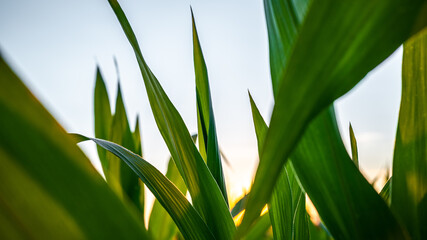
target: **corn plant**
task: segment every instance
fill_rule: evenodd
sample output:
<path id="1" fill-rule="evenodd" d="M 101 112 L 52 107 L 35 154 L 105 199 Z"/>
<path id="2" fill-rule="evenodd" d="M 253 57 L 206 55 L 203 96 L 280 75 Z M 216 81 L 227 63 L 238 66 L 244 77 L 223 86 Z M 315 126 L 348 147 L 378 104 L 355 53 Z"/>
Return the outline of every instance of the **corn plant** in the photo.
<path id="1" fill-rule="evenodd" d="M 4 60 L 0 58 L 0 182 L 0 235 L 2 239 L 138 239 L 271 239 L 268 230 L 271 226 L 274 239 L 427 239 L 427 91 L 426 87 L 427 65 L 427 2 L 422 0 L 370 1 L 264 0 L 270 51 L 271 78 L 275 103 L 270 123 L 264 121 L 250 93 L 249 97 L 258 144 L 259 164 L 252 188 L 234 207 L 230 208 L 217 138 L 207 70 L 193 15 L 193 45 L 198 126 L 198 148 L 179 114 L 145 60 L 133 30 L 117 0 L 108 0 L 135 54 L 156 123 L 171 155 L 167 174 L 163 174 L 142 157 L 139 123 L 131 130 L 119 86 L 114 114 L 110 110 L 110 102 L 100 70 L 97 70 L 95 92 L 95 138 L 67 134 L 25 86 Z M 402 97 L 394 152 L 392 176 L 379 195 L 358 170 L 357 141 L 350 127 L 351 156 L 346 152 L 337 126 L 333 102 L 352 88 L 371 70 L 403 43 L 404 47 L 402 74 Z M 75 143 L 89 139 L 96 143 L 105 181 Z M 144 184 L 156 198 L 147 229 L 144 222 Z M 305 207 L 307 194 L 323 220 L 320 226 L 314 226 L 309 219 Z M 232 218 L 244 210 L 243 221 L 237 227 Z M 266 204 L 269 213 L 260 214 Z M 188 190 L 191 202 L 185 195 Z"/>

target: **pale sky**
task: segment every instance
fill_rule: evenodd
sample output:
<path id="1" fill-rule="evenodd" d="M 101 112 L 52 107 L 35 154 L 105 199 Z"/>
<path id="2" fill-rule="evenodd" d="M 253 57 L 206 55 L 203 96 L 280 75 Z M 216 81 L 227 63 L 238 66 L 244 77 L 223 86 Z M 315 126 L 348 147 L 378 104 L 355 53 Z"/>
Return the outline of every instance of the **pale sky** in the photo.
<path id="1" fill-rule="evenodd" d="M 261 0 L 178 1 L 166 0 L 155 1 L 139 0 L 121 0 L 121 4 L 137 36 L 145 58 L 192 133 L 197 132 L 190 8 L 190 4 L 193 9 L 201 43 L 207 65 L 217 126 L 219 144 L 231 162 L 233 169 L 226 168 L 230 191 L 236 192 L 249 185 L 257 160 L 256 139 L 252 122 L 247 90 L 251 92 L 264 117 L 268 120 L 273 106 L 273 101 L 269 70 L 267 33 Z M 144 155 L 145 159 L 164 172 L 169 153 L 158 131 L 151 112 L 141 76 L 132 50 L 106 0 L 84 1 L 15 0 L 11 1 L 0 0 L 0 51 L 31 90 L 67 131 L 93 136 L 93 95 L 96 65 L 99 64 L 103 73 L 111 100 L 116 98 L 117 80 L 113 62 L 113 55 L 117 58 L 120 70 L 121 84 L 131 125 L 135 123 L 136 114 L 140 114 Z M 378 173 L 378 169 L 391 164 L 400 99 L 400 85 L 402 48 L 373 71 L 349 93 L 337 101 L 336 108 L 343 138 L 348 146 L 348 124 L 351 120 L 358 141 L 360 165 L 372 175 Z M 94 144 L 86 143 L 81 146 L 98 167 Z"/>

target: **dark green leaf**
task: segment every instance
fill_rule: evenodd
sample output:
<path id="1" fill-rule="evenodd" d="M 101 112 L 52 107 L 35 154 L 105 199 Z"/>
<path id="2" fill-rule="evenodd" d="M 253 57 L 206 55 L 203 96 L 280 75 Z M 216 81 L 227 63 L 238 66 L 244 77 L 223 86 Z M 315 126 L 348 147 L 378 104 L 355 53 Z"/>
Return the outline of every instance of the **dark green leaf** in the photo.
<path id="1" fill-rule="evenodd" d="M 186 239 L 214 239 L 210 231 L 205 223 L 197 212 L 177 187 L 171 182 L 159 171 L 144 159 L 121 146 L 109 141 L 93 138 L 86 138 L 93 141 L 97 144 L 115 155 L 128 165 L 140 178 L 170 215 Z"/>
<path id="2" fill-rule="evenodd" d="M 405 225 L 413 239 L 427 239 L 427 130 L 427 30 L 424 31 L 407 41 L 404 45 L 402 75 L 402 95 L 393 161 L 393 177 L 391 201 L 391 207 Z"/>
<path id="3" fill-rule="evenodd" d="M 265 139 L 268 129 L 268 127 L 265 121 L 259 111 L 250 93 L 249 91 L 248 93 L 250 100 L 252 114 L 255 131 L 257 139 L 258 152 L 260 156 L 262 149 L 263 144 L 264 146 Z"/>
<path id="4" fill-rule="evenodd" d="M 99 67 L 97 67 L 96 79 L 94 97 L 94 115 L 95 137 L 103 139 L 109 139 L 110 129 L 112 118 L 110 103 L 107 90 L 102 76 Z M 99 157 L 104 173 L 108 172 L 109 166 L 108 162 L 106 158 L 106 150 L 98 146 L 97 145 L 97 149 Z"/>
<path id="5" fill-rule="evenodd" d="M 309 235 L 310 240 L 331 240 L 333 239 L 328 233 L 322 226 L 322 225 L 317 226 L 315 225 L 310 221 L 309 222 Z"/>
<path id="6" fill-rule="evenodd" d="M 342 142 L 336 122 L 333 104 L 328 109 L 321 113 L 309 126 L 291 157 L 293 166 L 300 182 L 312 201 L 324 223 L 334 238 L 341 239 L 405 239 L 407 236 L 396 220 L 388 207 L 378 194 L 366 180 L 351 160 Z"/>
<path id="7" fill-rule="evenodd" d="M 159 240 L 164 239 L 171 239 L 177 232 L 177 228 L 175 224 L 166 211 L 157 200 L 155 200 L 150 216 L 149 225 L 148 227 L 149 231 L 154 238 Z M 182 178 L 173 160 L 169 158 L 169 161 L 166 176 L 185 196 L 187 189 L 185 183 Z M 192 135 L 193 142 L 196 141 L 197 135 Z"/>
<path id="8" fill-rule="evenodd" d="M 142 157 L 142 146 L 139 121 L 139 116 L 137 116 L 134 131 L 132 134 L 133 135 L 134 145 L 135 154 L 136 154 Z M 141 180 L 138 178 L 139 197 L 139 201 L 138 202 L 134 201 L 140 205 L 138 205 L 140 212 L 141 216 L 144 217 L 145 213 L 145 189 L 143 184 Z"/>
<path id="9" fill-rule="evenodd" d="M 300 0 L 296 1 L 292 0 L 264 0 L 264 4 L 269 40 L 270 66 L 271 76 L 274 96 L 277 96 L 280 81 L 283 77 L 286 64 L 291 53 L 292 48 L 297 37 L 301 23 L 305 17 L 310 0 Z"/>
<path id="10" fill-rule="evenodd" d="M 274 191 L 270 200 L 269 209 L 271 224 L 272 225 L 274 238 L 278 240 L 293 239 L 293 220 L 294 212 L 292 200 L 293 199 L 291 186 L 290 185 L 287 172 L 285 168 L 284 168 L 278 180 Z"/>
<path id="11" fill-rule="evenodd" d="M 240 199 L 239 200 L 234 206 L 231 211 L 232 217 L 234 218 L 236 216 L 245 209 L 245 207 L 247 200 L 247 196 L 248 196 L 247 194 L 245 195 Z"/>
<path id="12" fill-rule="evenodd" d="M 309 229 L 308 224 L 310 220 L 309 221 L 308 215 L 306 209 L 305 193 L 301 191 L 300 192 L 299 196 L 292 196 L 297 200 L 296 205 L 294 205 L 293 228 L 294 226 L 292 233 L 292 239 L 297 240 L 305 239 L 309 240 Z"/>
<path id="13" fill-rule="evenodd" d="M 392 178 L 390 178 L 386 183 L 382 189 L 380 193 L 380 195 L 387 204 L 389 207 L 391 203 L 391 190 Z"/>
<path id="14" fill-rule="evenodd" d="M 109 164 L 109 170 L 106 174 L 107 182 L 122 196 L 127 200 L 130 200 L 139 210 L 141 219 L 144 220 L 144 209 L 143 200 L 141 203 L 141 189 L 143 186 L 141 185 L 138 177 L 128 165 L 123 162 L 111 153 L 107 153 L 107 160 Z M 122 96 L 120 84 L 118 86 L 115 112 L 112 120 L 112 124 L 110 129 L 109 140 L 123 146 L 132 151 L 136 151 L 134 136 L 130 128 Z"/>
<path id="15" fill-rule="evenodd" d="M 75 143 L 49 113 L 36 99 L 7 65 L 4 60 L 0 58 L 0 170 L 0 239 L 148 239 L 142 222 L 138 220 L 135 214 L 127 208 L 111 190 Z"/>
<path id="16" fill-rule="evenodd" d="M 358 154 L 357 143 L 353 130 L 352 126 L 350 123 L 349 128 L 350 139 L 351 147 L 352 159 L 355 165 L 359 168 Z"/>
<path id="17" fill-rule="evenodd" d="M 270 200 L 269 209 L 270 218 L 274 237 L 274 239 L 308 239 L 308 235 L 307 214 L 305 210 L 305 193 L 303 193 L 298 183 L 292 166 L 290 162 L 289 162 L 283 170 L 276 185 Z M 258 148 L 261 152 L 261 147 L 264 143 L 265 135 L 268 131 L 268 127 L 261 115 L 249 92 L 249 94 L 252 112 L 258 143 Z M 303 210 L 300 205 L 304 205 Z"/>
<path id="18" fill-rule="evenodd" d="M 221 191 L 228 205 L 228 200 L 225 182 L 224 179 L 220 154 L 218 145 L 215 122 L 208 78 L 207 70 L 199 40 L 195 23 L 193 12 L 191 10 L 192 18 L 193 40 L 193 46 L 194 64 L 196 84 L 197 109 L 198 113 L 198 123 L 199 129 L 198 133 L 199 137 L 199 148 L 202 155 L 206 154 L 206 161 L 209 169 L 221 190 Z"/>
<path id="19" fill-rule="evenodd" d="M 154 203 L 150 216 L 148 229 L 152 236 L 156 239 L 162 240 L 171 239 L 177 233 L 177 228 L 175 224 L 169 215 L 159 202 L 157 199 Z M 185 194 L 187 190 L 186 186 L 173 160 L 170 158 L 168 165 L 166 176 L 180 191 L 181 193 Z"/>
<path id="20" fill-rule="evenodd" d="M 271 226 L 269 213 L 267 211 L 267 213 L 259 217 L 257 221 L 246 235 L 245 240 L 255 240 L 266 239 L 270 239 L 272 238 L 268 236 L 268 230 L 269 230 Z"/>
<path id="21" fill-rule="evenodd" d="M 244 232 L 258 216 L 262 208 L 271 196 L 276 182 L 280 175 L 281 171 L 305 129 L 313 118 L 336 99 L 351 89 L 371 70 L 384 60 L 408 38 L 421 29 L 427 24 L 427 2 L 423 0 L 370 1 L 372 0 L 344 1 L 325 0 L 325 1 L 309 1 L 306 16 L 297 30 L 297 36 L 293 43 L 286 60 L 286 64 L 282 64 L 283 74 L 278 74 L 278 79 L 273 79 L 277 86 L 274 109 L 272 114 L 270 126 L 261 155 L 262 160 L 258 167 L 253 186 L 249 196 L 247 210 L 240 228 Z M 287 6 L 278 4 L 273 7 L 276 14 L 266 14 L 268 21 L 278 21 L 286 16 Z M 283 10 L 274 9 L 279 7 Z"/>
<path id="22" fill-rule="evenodd" d="M 140 156 L 143 156 L 142 151 L 142 144 L 140 130 L 139 117 L 137 116 L 135 125 L 134 132 L 132 133 L 134 141 L 135 151 L 136 154 Z"/>
<path id="23" fill-rule="evenodd" d="M 186 184 L 191 195 L 194 206 L 199 213 L 206 222 L 215 237 L 219 239 L 231 239 L 235 231 L 235 226 L 226 202 L 219 187 L 193 142 L 189 133 L 182 119 L 162 88 L 160 84 L 145 62 L 136 38 L 126 17 L 120 6 L 116 0 L 108 0 L 117 17 L 135 53 L 143 78 L 149 99 L 152 111 L 159 129 L 178 168 Z"/>

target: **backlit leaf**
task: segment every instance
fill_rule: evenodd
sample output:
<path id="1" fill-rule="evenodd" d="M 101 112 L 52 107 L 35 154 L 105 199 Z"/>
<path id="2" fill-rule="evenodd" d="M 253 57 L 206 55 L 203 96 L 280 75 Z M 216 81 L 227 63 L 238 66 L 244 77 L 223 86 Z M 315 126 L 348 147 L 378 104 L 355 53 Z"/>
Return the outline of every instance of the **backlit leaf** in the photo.
<path id="1" fill-rule="evenodd" d="M 175 185 L 171 182 L 159 171 L 144 159 L 121 146 L 109 141 L 93 138 L 86 138 L 86 140 L 91 140 L 115 155 L 128 165 L 140 178 L 170 215 L 186 239 L 214 239 L 214 238 L 206 225 L 197 212 Z"/>
<path id="2" fill-rule="evenodd" d="M 240 228 L 243 233 L 259 215 L 262 208 L 271 196 L 276 182 L 280 175 L 282 169 L 310 121 L 337 98 L 343 95 L 359 82 L 367 73 L 379 64 L 391 54 L 408 38 L 424 27 L 427 23 L 427 5 L 425 0 L 405 1 L 407 0 L 383 1 L 360 0 L 356 1 L 336 1 L 332 0 L 316 1 L 311 0 L 307 5 L 308 9 L 299 27 L 296 28 L 297 36 L 290 45 L 292 49 L 286 49 L 289 54 L 278 64 L 284 74 L 277 74 L 277 79 L 272 80 L 276 87 L 275 104 L 271 119 L 270 125 L 262 151 L 261 158 L 249 198 L 247 210 Z M 288 5 L 275 4 L 275 14 L 269 14 L 266 9 L 267 22 L 271 21 L 276 22 L 286 17 Z M 276 37 L 269 30 L 269 39 Z M 279 2 L 274 0 L 265 0 L 272 4 Z M 286 26 L 296 24 L 285 22 Z"/>
<path id="3" fill-rule="evenodd" d="M 149 239 L 142 223 L 132 211 L 129 210 L 111 190 L 80 149 L 76 146 L 76 142 L 66 134 L 64 130 L 30 92 L 0 56 L 0 166 L 0 239 L 132 239 Z"/>
<path id="4" fill-rule="evenodd" d="M 95 137 L 103 139 L 109 139 L 110 129 L 112 118 L 110 103 L 107 90 L 101 73 L 99 67 L 97 67 L 96 74 L 96 79 L 94 95 L 94 115 Z M 108 162 L 106 159 L 106 150 L 98 146 L 97 147 L 98 154 L 104 173 L 108 172 L 109 166 Z"/>
<path id="5" fill-rule="evenodd" d="M 221 190 L 227 204 L 228 204 L 228 200 L 225 182 L 223 172 L 220 153 L 218 145 L 215 122 L 208 78 L 207 69 L 200 44 L 195 23 L 193 12 L 191 10 L 192 18 L 193 42 L 194 68 L 195 70 L 197 107 L 198 117 L 198 125 L 199 147 L 202 157 L 204 155 L 209 169 Z"/>
<path id="6" fill-rule="evenodd" d="M 168 147 L 172 157 L 186 184 L 190 193 L 195 208 L 206 222 L 214 236 L 219 239 L 231 239 L 235 231 L 235 226 L 226 202 L 219 187 L 193 142 L 189 133 L 182 119 L 162 88 L 160 84 L 145 62 L 136 38 L 126 17 L 120 6 L 116 0 L 108 0 L 117 17 L 135 53 L 143 78 L 152 111 L 161 134 Z"/>
<path id="7" fill-rule="evenodd" d="M 350 159 L 342 142 L 336 122 L 333 104 L 328 109 L 322 112 L 308 127 L 292 156 L 292 164 L 302 186 L 309 196 L 324 223 L 334 238 L 341 239 L 407 239 L 405 232 L 396 220 L 388 207 Z"/>
<path id="8" fill-rule="evenodd" d="M 427 130 L 427 30 L 424 31 L 410 39 L 404 45 L 402 75 L 402 95 L 393 161 L 393 176 L 391 202 L 392 209 L 406 226 L 410 234 L 413 239 L 427 239 Z"/>
<path id="9" fill-rule="evenodd" d="M 359 168 L 358 154 L 357 143 L 352 126 L 350 123 L 349 128 L 350 139 L 351 147 L 352 159 L 356 166 Z"/>

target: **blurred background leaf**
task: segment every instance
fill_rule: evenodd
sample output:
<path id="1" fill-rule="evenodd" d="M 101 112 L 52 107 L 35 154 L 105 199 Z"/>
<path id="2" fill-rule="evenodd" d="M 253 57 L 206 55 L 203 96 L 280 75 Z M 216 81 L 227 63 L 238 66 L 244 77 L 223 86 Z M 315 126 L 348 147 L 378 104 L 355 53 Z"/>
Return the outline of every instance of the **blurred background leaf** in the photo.
<path id="1" fill-rule="evenodd" d="M 0 238 L 5 239 L 25 238 L 38 239 L 70 239 L 99 238 L 103 239 L 116 238 L 143 239 L 148 237 L 143 224 L 137 217 L 130 208 L 126 207 L 110 189 L 75 143 L 55 120 L 35 98 L 13 72 L 2 58 L 0 58 L 0 111 L 2 112 L 0 120 L 0 161 L 2 166 L 0 170 L 0 230 Z"/>
<path id="2" fill-rule="evenodd" d="M 427 239 L 427 125 L 427 30 L 425 30 L 406 41 L 404 47 L 402 73 L 402 91 L 401 104 L 396 139 L 393 163 L 393 180 L 391 186 L 391 206 L 393 210 L 404 224 L 408 230 L 413 239 Z"/>

